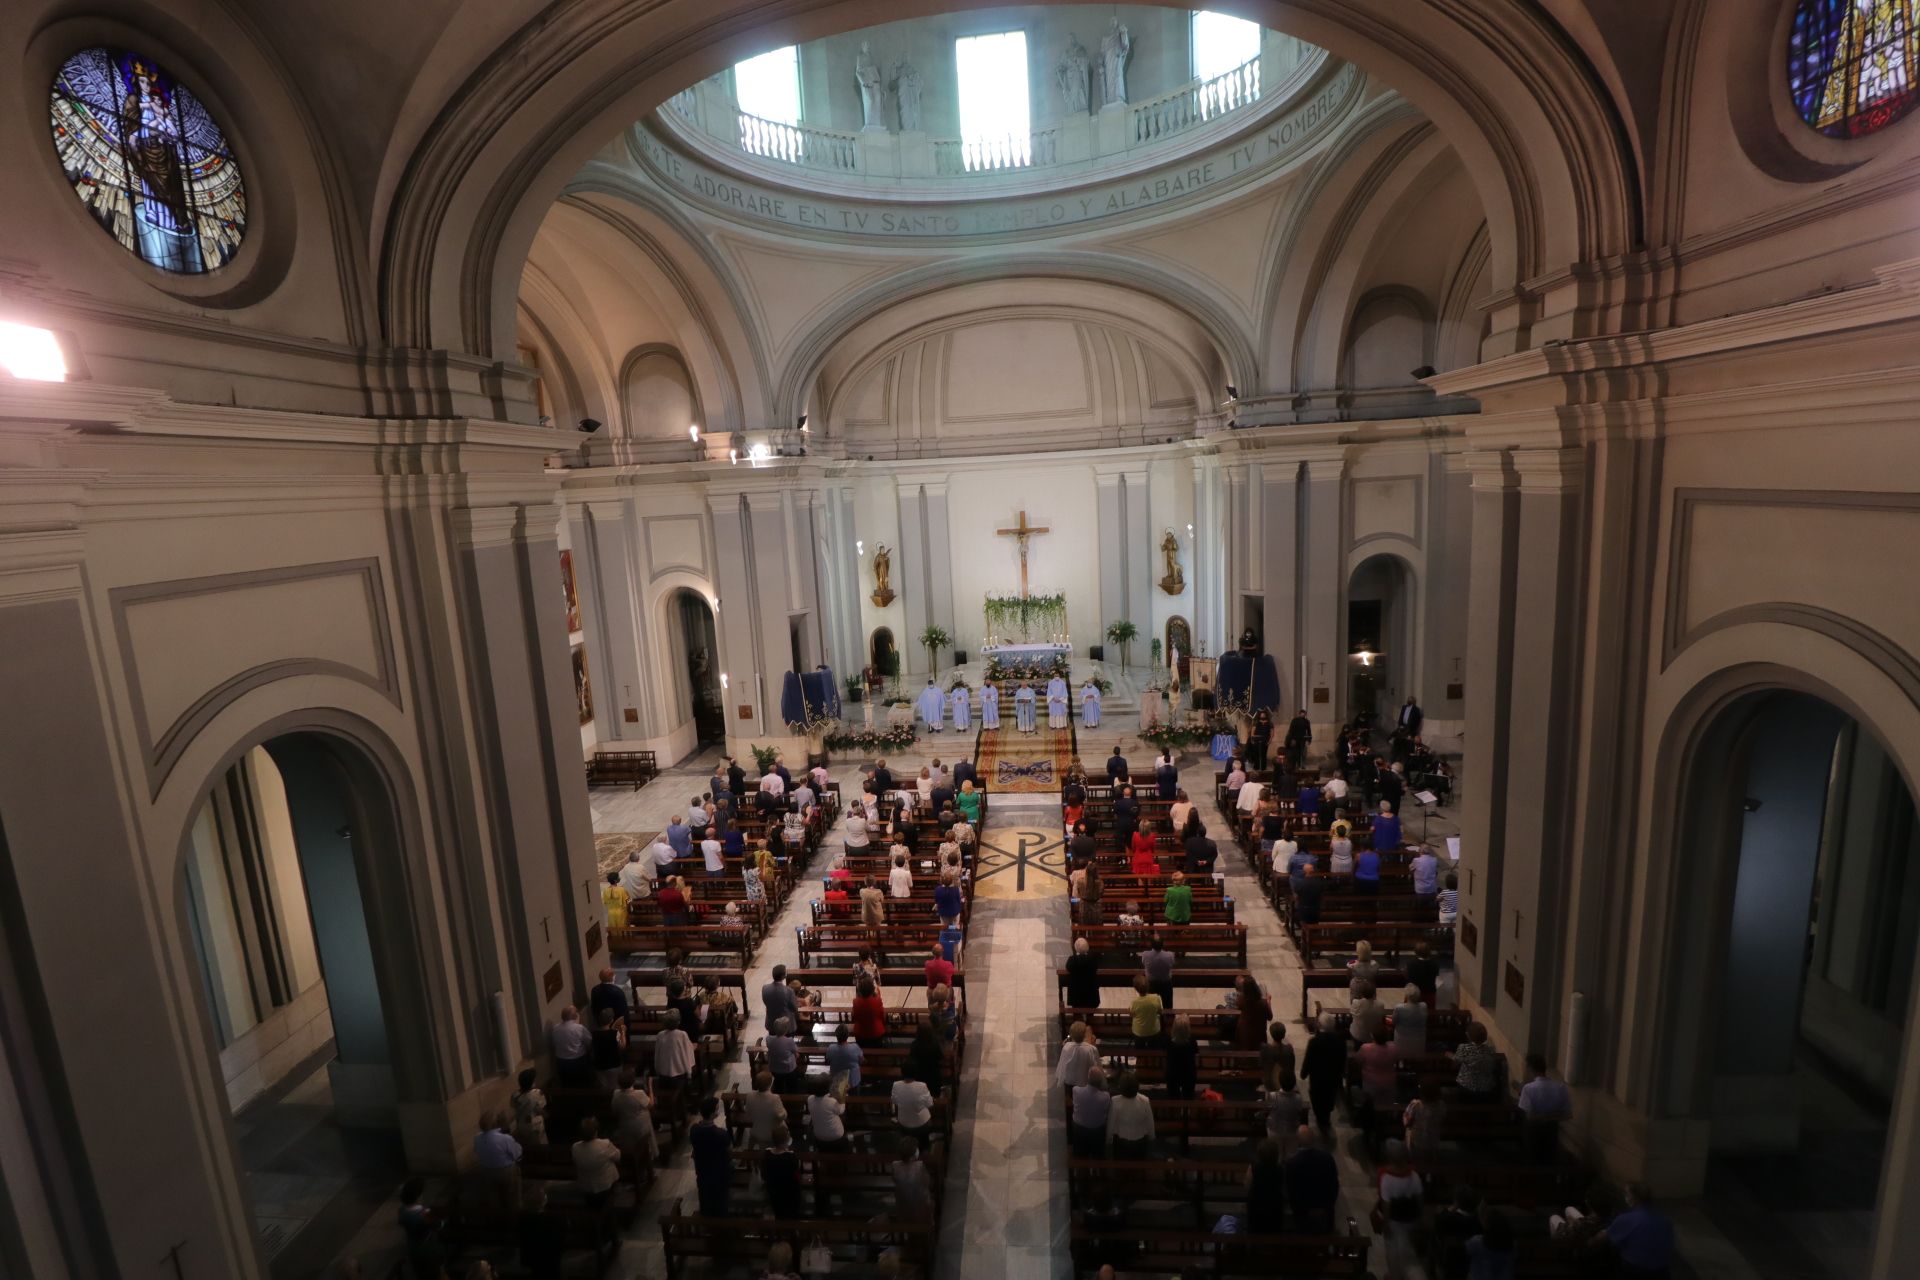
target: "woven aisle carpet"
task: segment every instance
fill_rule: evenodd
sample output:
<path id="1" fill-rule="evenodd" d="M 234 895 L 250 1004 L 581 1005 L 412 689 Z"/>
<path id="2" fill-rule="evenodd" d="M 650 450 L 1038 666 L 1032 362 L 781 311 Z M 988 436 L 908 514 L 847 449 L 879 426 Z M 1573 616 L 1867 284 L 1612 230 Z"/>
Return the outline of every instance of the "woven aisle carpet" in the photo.
<path id="1" fill-rule="evenodd" d="M 1072 730 L 1041 729 L 1037 734 L 1024 735 L 1012 728 L 1009 718 L 1004 718 L 1000 730 L 981 730 L 976 755 L 976 769 L 990 790 L 1012 793 L 1058 792 L 1074 751 Z"/>
<path id="2" fill-rule="evenodd" d="M 602 878 L 608 872 L 618 870 L 625 865 L 631 852 L 649 847 L 660 833 L 647 833 L 618 832 L 614 833 L 595 833 L 596 858 Z"/>

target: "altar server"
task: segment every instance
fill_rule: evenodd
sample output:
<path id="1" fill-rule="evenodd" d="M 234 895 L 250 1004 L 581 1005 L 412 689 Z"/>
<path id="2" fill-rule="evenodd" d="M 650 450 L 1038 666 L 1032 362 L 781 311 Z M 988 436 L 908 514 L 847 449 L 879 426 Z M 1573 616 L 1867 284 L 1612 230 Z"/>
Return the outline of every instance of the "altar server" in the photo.
<path id="1" fill-rule="evenodd" d="M 1049 685 L 1047 704 L 1050 729 L 1064 729 L 1068 727 L 1069 697 L 1066 682 L 1057 676 Z"/>
<path id="2" fill-rule="evenodd" d="M 983 685 L 981 697 L 981 724 L 984 729 L 995 730 L 1000 729 L 999 702 L 999 692 L 996 684 L 990 681 Z"/>
<path id="3" fill-rule="evenodd" d="M 956 731 L 963 732 L 971 729 L 971 691 L 963 682 L 950 691 L 948 700 L 953 726 Z"/>
<path id="4" fill-rule="evenodd" d="M 1016 728 L 1023 733 L 1037 733 L 1036 693 L 1030 685 L 1023 682 L 1017 690 L 1014 698 L 1016 715 Z"/>
<path id="5" fill-rule="evenodd" d="M 930 733 L 939 733 L 943 726 L 945 698 L 931 677 L 916 704 L 917 710 Z"/>
<path id="6" fill-rule="evenodd" d="M 1100 722 L 1101 704 L 1101 696 L 1098 687 L 1089 679 L 1080 689 L 1081 717 L 1084 727 L 1097 728 Z"/>

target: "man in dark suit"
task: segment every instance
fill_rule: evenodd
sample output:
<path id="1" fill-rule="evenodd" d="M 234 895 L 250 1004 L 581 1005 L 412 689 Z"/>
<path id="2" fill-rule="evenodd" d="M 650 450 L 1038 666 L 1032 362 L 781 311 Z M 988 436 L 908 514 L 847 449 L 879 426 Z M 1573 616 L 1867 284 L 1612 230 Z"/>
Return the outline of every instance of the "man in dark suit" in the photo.
<path id="1" fill-rule="evenodd" d="M 624 1022 L 629 1012 L 629 1001 L 625 990 L 615 980 L 615 969 L 603 968 L 599 973 L 600 981 L 590 992 L 589 1004 L 593 1025 L 597 1026 L 600 1012 L 604 1009 L 612 1009 L 620 1021 Z"/>
<path id="2" fill-rule="evenodd" d="M 727 757 L 726 762 L 727 766 L 726 771 L 728 783 L 727 789 L 731 795 L 737 798 L 744 794 L 744 785 L 746 778 L 745 770 L 731 757 Z"/>
<path id="3" fill-rule="evenodd" d="M 1414 696 L 1410 694 L 1405 701 L 1399 713 L 1398 726 L 1405 731 L 1409 739 L 1420 734 L 1423 717 L 1423 713 Z"/>
<path id="4" fill-rule="evenodd" d="M 979 784 L 975 764 L 971 759 L 963 758 L 954 764 L 951 771 L 952 785 L 956 790 L 969 780 L 975 781 L 977 788 Z"/>
<path id="5" fill-rule="evenodd" d="M 1217 843 L 1206 835 L 1205 828 L 1196 824 L 1192 834 L 1184 840 L 1185 870 L 1188 876 L 1211 877 L 1218 855 Z"/>
<path id="6" fill-rule="evenodd" d="M 877 761 L 872 776 L 875 794 L 884 800 L 888 792 L 894 790 L 894 780 L 892 772 L 883 759 Z"/>
<path id="7" fill-rule="evenodd" d="M 1116 743 L 1113 753 L 1109 758 L 1106 764 L 1106 769 L 1110 784 L 1117 785 L 1123 780 L 1130 776 L 1130 768 L 1121 750 L 1120 744 Z"/>
<path id="8" fill-rule="evenodd" d="M 1131 786 L 1123 785 L 1118 796 L 1113 802 L 1114 820 L 1119 843 L 1124 848 L 1138 828 L 1140 819 L 1140 806 Z"/>
<path id="9" fill-rule="evenodd" d="M 1285 744 L 1288 768 L 1296 770 L 1303 766 L 1307 744 L 1312 740 L 1311 728 L 1305 710 L 1301 707 L 1289 724 Z"/>

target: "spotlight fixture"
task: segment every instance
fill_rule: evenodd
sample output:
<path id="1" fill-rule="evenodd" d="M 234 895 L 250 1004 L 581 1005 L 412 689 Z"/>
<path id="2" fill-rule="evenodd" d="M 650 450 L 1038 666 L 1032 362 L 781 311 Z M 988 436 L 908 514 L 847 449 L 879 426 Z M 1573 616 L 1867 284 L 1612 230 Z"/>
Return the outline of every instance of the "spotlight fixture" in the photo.
<path id="1" fill-rule="evenodd" d="M 1416 379 L 1423 379 L 1431 377 L 1435 375 L 1436 371 L 1434 367 L 1430 365 L 1423 365 L 1412 370 L 1410 376 Z"/>
<path id="2" fill-rule="evenodd" d="M 58 337 L 51 329 L 0 320 L 0 367 L 13 377 L 24 380 L 45 381 L 66 381 L 69 375 L 69 366 Z"/>
<path id="3" fill-rule="evenodd" d="M 582 433 L 591 434 L 598 431 L 603 425 L 601 421 L 590 417 L 581 419 L 578 424 L 578 428 Z"/>

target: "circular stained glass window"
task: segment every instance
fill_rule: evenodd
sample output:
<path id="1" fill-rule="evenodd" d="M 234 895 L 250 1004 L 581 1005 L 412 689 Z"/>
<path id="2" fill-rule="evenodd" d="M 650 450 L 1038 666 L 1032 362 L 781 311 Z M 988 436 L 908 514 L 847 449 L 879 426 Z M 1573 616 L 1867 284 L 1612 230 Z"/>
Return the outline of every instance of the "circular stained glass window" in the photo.
<path id="1" fill-rule="evenodd" d="M 1916 73 L 1920 71 L 1920 33 L 1915 30 L 1914 0 L 1798 0 L 1787 51 L 1789 85 L 1798 113 L 1807 124 L 1829 136 L 1844 138 L 1862 137 L 1895 122 L 1916 104 Z"/>
<path id="2" fill-rule="evenodd" d="M 240 168 L 221 129 L 198 98 L 150 58 L 120 48 L 96 47 L 76 53 L 62 65 L 50 94 L 50 116 L 55 146 L 67 179 L 88 211 L 122 246 L 146 262 L 165 271 L 190 274 L 212 272 L 232 260 L 246 230 L 246 192 Z"/>

